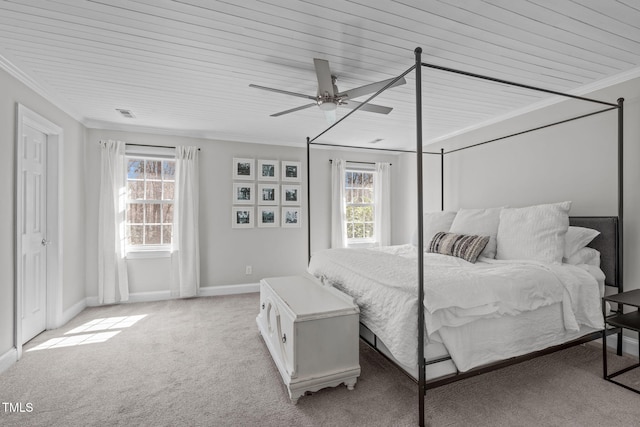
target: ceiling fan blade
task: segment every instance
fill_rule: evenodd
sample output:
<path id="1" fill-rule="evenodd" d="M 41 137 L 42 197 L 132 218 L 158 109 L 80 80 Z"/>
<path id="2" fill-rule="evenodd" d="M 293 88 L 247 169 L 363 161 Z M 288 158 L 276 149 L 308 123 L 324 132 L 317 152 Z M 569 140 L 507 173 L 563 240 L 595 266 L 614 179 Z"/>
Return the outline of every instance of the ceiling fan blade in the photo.
<path id="1" fill-rule="evenodd" d="M 311 103 L 313 104 L 309 104 L 294 108 L 276 113 L 270 115 L 271 117 L 275 117 L 290 113 L 301 110 L 309 108 L 318 105 L 315 103 Z"/>
<path id="2" fill-rule="evenodd" d="M 338 93 L 336 96 L 342 98 L 353 99 L 362 96 L 374 93 L 378 91 L 395 79 L 396 78 L 393 78 L 375 83 L 373 83 Z M 405 84 L 406 80 L 405 81 L 404 76 L 389 88 L 394 87 Z"/>
<path id="3" fill-rule="evenodd" d="M 321 59 L 314 58 L 314 63 L 318 84 L 318 94 L 324 96 L 327 92 L 329 95 L 332 99 L 334 95 L 333 83 L 330 70 L 328 61 Z"/>
<path id="4" fill-rule="evenodd" d="M 251 84 L 248 86 L 255 88 L 268 91 L 284 94 L 292 96 L 300 97 L 302 98 L 315 100 L 316 98 L 313 96 L 306 95 L 288 91 L 284 90 L 271 88 L 253 84 Z"/>
<path id="5" fill-rule="evenodd" d="M 365 104 L 358 110 L 365 111 L 383 114 L 389 114 L 394 108 L 382 106 L 374 104 Z M 358 106 L 363 104 L 357 101 L 349 100 L 350 101 L 339 104 L 340 106 L 352 109 L 354 109 Z"/>

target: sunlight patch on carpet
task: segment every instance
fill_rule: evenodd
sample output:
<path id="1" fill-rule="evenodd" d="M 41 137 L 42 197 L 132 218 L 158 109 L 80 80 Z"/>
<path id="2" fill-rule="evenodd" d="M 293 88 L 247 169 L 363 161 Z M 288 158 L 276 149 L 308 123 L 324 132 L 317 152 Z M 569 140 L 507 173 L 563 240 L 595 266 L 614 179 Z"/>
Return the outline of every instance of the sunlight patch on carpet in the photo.
<path id="1" fill-rule="evenodd" d="M 119 329 L 118 331 L 102 332 L 91 334 L 84 334 L 65 337 L 53 338 L 31 349 L 27 350 L 29 352 L 33 351 L 82 345 L 98 343 L 104 342 L 121 332 Z"/>
<path id="2" fill-rule="evenodd" d="M 75 334 L 89 332 L 93 332 L 103 330 L 121 329 L 130 327 L 140 320 L 147 316 L 147 314 L 141 314 L 143 315 L 124 316 L 104 318 L 95 319 L 88 322 L 65 333 L 65 335 Z"/>
<path id="3" fill-rule="evenodd" d="M 26 352 L 50 349 L 100 343 L 105 342 L 120 333 L 124 329 L 132 326 L 148 315 L 146 314 L 139 315 L 124 316 L 94 319 L 65 333 L 63 337 L 59 337 L 53 338 L 30 349 Z"/>

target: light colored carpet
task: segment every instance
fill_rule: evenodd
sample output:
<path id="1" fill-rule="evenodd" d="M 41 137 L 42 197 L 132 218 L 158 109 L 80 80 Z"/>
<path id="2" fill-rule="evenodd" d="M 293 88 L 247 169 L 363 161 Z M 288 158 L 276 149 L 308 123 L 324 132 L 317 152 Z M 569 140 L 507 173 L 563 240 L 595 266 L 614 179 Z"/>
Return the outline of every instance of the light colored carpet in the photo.
<path id="1" fill-rule="evenodd" d="M 323 390 L 300 399 L 298 405 L 291 405 L 281 379 L 255 324 L 259 298 L 257 294 L 120 305 L 87 309 L 63 328 L 43 333 L 26 346 L 23 359 L 0 376 L 0 402 L 32 404 L 32 412 L 8 413 L 0 405 L 0 426 L 404 426 L 417 425 L 417 386 L 382 357 L 362 343 L 360 350 L 361 376 L 353 392 L 343 386 Z M 579 346 L 561 352 L 432 390 L 427 390 L 426 419 L 433 426 L 633 426 L 640 420 L 640 395 L 603 380 L 600 349 L 592 346 Z M 121 331 L 105 342 L 29 351 L 94 319 L 142 315 L 147 316 L 129 327 L 111 329 Z M 612 368 L 628 364 L 631 360 L 612 356 Z M 627 379 L 640 387 L 640 375 L 631 373 Z"/>

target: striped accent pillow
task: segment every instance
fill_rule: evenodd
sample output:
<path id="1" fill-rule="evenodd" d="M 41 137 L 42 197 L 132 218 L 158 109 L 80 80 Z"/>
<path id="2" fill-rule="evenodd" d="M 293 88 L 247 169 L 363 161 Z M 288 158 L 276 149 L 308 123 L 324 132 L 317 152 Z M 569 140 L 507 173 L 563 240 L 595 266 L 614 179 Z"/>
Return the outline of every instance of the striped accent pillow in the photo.
<path id="1" fill-rule="evenodd" d="M 453 256 L 460 258 L 472 263 L 475 263 L 478 257 L 488 243 L 490 238 L 489 236 L 484 236 L 466 235 L 443 232 L 438 232 L 432 239 L 427 250 L 427 252 Z"/>

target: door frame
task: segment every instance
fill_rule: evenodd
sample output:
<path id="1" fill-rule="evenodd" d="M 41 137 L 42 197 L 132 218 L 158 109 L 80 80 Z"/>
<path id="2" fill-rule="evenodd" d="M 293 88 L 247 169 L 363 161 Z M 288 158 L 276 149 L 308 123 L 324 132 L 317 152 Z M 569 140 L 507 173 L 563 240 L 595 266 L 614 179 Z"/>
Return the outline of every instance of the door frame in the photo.
<path id="1" fill-rule="evenodd" d="M 46 275 L 46 291 L 47 295 L 46 310 L 46 329 L 52 329 L 60 326 L 63 316 L 62 288 L 63 256 L 63 213 L 61 199 L 63 195 L 63 189 L 60 174 L 63 169 L 63 129 L 24 105 L 16 103 L 15 154 L 15 243 L 14 306 L 14 343 L 17 353 L 18 361 L 22 356 L 22 273 L 22 260 L 20 255 L 22 251 L 21 230 L 23 226 L 23 196 L 24 184 L 21 173 L 22 165 L 22 157 L 20 153 L 24 142 L 23 126 L 27 125 L 47 135 L 46 152 L 46 178 L 47 182 L 46 197 L 46 216 L 47 238 L 51 243 L 47 248 Z"/>

